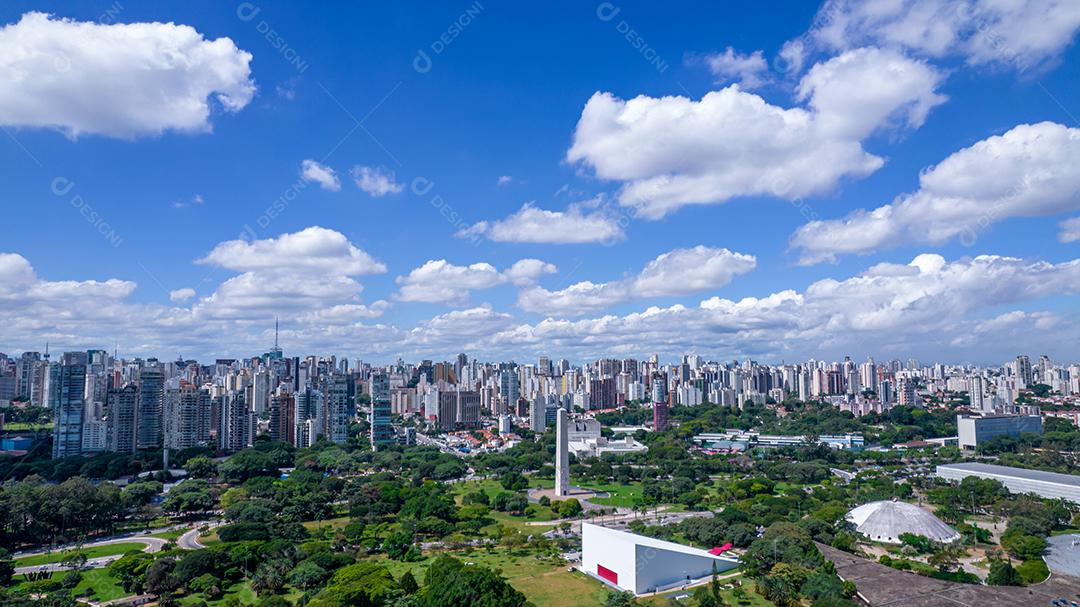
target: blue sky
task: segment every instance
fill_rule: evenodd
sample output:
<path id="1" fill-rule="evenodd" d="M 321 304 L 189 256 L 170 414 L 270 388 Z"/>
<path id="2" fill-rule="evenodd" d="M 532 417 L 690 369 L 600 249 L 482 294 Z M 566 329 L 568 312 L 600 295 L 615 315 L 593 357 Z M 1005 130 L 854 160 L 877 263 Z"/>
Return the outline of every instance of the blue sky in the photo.
<path id="1" fill-rule="evenodd" d="M 0 292 L 0 351 L 114 346 L 127 355 L 245 356 L 264 350 L 278 314 L 289 350 L 385 359 L 470 352 L 482 358 L 700 353 L 717 357 L 750 356 L 768 360 L 877 355 L 993 363 L 1024 351 L 1074 359 L 1078 243 L 1059 224 L 1079 214 L 1080 53 L 1074 42 L 1080 16 L 1068 2 L 1021 3 L 1008 14 L 973 0 L 908 0 L 899 14 L 872 18 L 861 3 L 574 3 L 538 8 L 482 1 L 475 3 L 345 5 L 317 10 L 298 3 L 6 3 L 1 12 L 0 111 L 5 233 Z M 868 223 L 866 213 L 920 190 L 920 174 L 931 176 L 910 204 Z M 524 228 L 524 205 L 561 216 L 541 229 Z M 300 174 L 305 160 L 336 173 L 325 185 Z M 365 192 L 352 177 L 363 172 L 376 177 Z"/>

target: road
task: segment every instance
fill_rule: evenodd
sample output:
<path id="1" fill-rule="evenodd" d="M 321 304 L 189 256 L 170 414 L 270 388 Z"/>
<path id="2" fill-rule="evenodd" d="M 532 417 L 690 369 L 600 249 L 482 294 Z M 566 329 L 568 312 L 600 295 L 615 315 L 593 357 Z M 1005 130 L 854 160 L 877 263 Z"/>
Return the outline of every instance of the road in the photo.
<path id="1" fill-rule="evenodd" d="M 127 543 L 141 543 L 145 545 L 144 552 L 153 553 L 161 551 L 169 540 L 148 535 L 121 535 L 105 539 L 82 544 L 82 548 L 88 548 Z M 205 547 L 197 539 L 200 533 L 200 528 L 206 525 L 213 526 L 219 523 L 203 521 L 195 524 L 193 528 L 186 532 L 178 538 L 177 545 L 181 548 L 187 550 L 197 550 Z M 58 562 L 54 563 L 15 568 L 15 573 L 19 574 L 46 571 L 56 572 L 73 569 Z M 82 569 L 102 568 L 124 556 L 119 554 L 88 559 Z M 20 553 L 11 556 L 15 559 L 19 559 L 73 549 L 79 545 L 72 544 L 51 549 Z M 170 529 L 166 528 L 159 531 L 166 531 Z"/>

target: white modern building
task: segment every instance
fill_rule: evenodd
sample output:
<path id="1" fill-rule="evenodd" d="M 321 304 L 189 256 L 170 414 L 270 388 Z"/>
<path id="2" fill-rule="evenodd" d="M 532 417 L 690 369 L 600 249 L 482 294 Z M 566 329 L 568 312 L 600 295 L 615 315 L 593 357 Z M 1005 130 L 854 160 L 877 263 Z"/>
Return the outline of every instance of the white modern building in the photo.
<path id="1" fill-rule="evenodd" d="M 589 457 L 600 457 L 606 454 L 618 456 L 633 453 L 642 453 L 648 450 L 648 446 L 636 441 L 632 436 L 627 436 L 617 439 L 608 439 L 604 437 L 599 437 L 569 442 L 568 446 L 571 453 L 579 459 Z"/>
<path id="2" fill-rule="evenodd" d="M 1080 476 L 973 462 L 936 466 L 936 477 L 959 482 L 969 476 L 996 480 L 1002 483 L 1010 492 L 1018 494 L 1033 493 L 1045 499 L 1063 499 L 1080 504 Z"/>
<path id="3" fill-rule="evenodd" d="M 957 422 L 959 445 L 962 449 L 973 450 L 980 444 L 998 436 L 1008 436 L 1016 438 L 1025 433 L 1042 434 L 1043 430 L 1041 415 L 995 415 L 973 416 L 957 415 Z"/>
<path id="4" fill-rule="evenodd" d="M 925 537 L 938 543 L 951 543 L 962 538 L 958 532 L 929 512 L 913 504 L 897 501 L 878 501 L 861 505 L 848 512 L 845 519 L 854 526 L 857 532 L 872 541 L 896 544 L 901 543 L 900 536 L 906 533 Z"/>
<path id="5" fill-rule="evenodd" d="M 711 576 L 713 571 L 722 572 L 735 568 L 740 564 L 737 559 L 715 555 L 704 550 L 588 523 L 582 523 L 582 571 L 621 591 L 628 591 L 638 595 L 675 588 Z"/>

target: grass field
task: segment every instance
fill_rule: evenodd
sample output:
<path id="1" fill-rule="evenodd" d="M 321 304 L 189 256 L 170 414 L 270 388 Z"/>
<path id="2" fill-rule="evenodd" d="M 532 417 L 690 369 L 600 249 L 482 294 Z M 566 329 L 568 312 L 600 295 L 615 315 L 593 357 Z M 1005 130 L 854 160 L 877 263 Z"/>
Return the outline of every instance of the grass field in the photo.
<path id="1" fill-rule="evenodd" d="M 126 553 L 131 550 L 143 550 L 147 545 L 139 542 L 126 542 L 122 543 L 84 548 L 79 551 L 89 559 Z M 61 562 L 69 554 L 77 551 L 73 550 L 56 551 L 45 554 L 22 558 L 15 560 L 15 567 L 21 567 L 33 566 Z"/>
<path id="2" fill-rule="evenodd" d="M 168 540 L 176 540 L 189 529 L 179 528 L 181 529 L 176 529 L 152 534 L 148 537 L 153 537 Z"/>
<path id="3" fill-rule="evenodd" d="M 117 580 L 110 575 L 107 568 L 95 569 L 81 571 L 83 578 L 74 590 L 73 596 L 83 596 L 96 601 L 107 601 L 129 595 L 119 584 Z M 25 582 L 25 576 L 20 574 L 13 577 L 13 583 Z M 58 581 L 63 578 L 66 572 L 57 572 L 53 578 Z"/>
<path id="4" fill-rule="evenodd" d="M 571 478 L 571 484 L 575 486 L 608 493 L 610 497 L 602 498 L 593 498 L 588 501 L 599 505 L 631 508 L 641 503 L 643 498 L 643 491 L 641 483 L 635 482 L 627 484 L 609 483 L 597 483 Z M 530 479 L 530 487 L 550 488 L 554 486 L 554 481 L 547 479 L 535 479 Z"/>
<path id="5" fill-rule="evenodd" d="M 505 549 L 491 551 L 477 550 L 467 554 L 459 553 L 451 555 L 463 561 L 499 570 L 512 586 L 521 592 L 535 605 L 546 607 L 602 607 L 608 594 L 600 583 L 578 572 L 568 572 L 566 564 L 556 564 L 549 560 L 539 560 L 535 556 L 521 553 L 512 553 Z M 411 570 L 416 579 L 422 581 L 428 565 L 434 557 L 429 557 L 417 563 L 404 563 L 388 560 L 384 562 L 397 579 L 407 570 Z"/>
<path id="6" fill-rule="evenodd" d="M 734 590 L 722 590 L 721 595 L 725 605 L 733 607 L 774 607 L 774 603 L 766 600 L 754 591 L 754 583 L 740 576 L 738 579 L 742 580 L 742 587 L 745 593 L 743 602 L 738 602 L 733 594 Z M 638 599 L 641 607 L 670 607 L 672 598 L 684 594 L 692 594 L 693 590 L 685 591 L 676 591 L 657 596 Z M 726 584 L 731 580 L 724 580 Z"/>
<path id="7" fill-rule="evenodd" d="M 99 601 L 107 601 L 129 595 L 119 584 L 117 579 L 110 575 L 107 568 L 103 568 L 84 571 L 82 580 L 75 590 L 74 595 L 79 596 L 89 592 L 86 597 Z"/>
<path id="8" fill-rule="evenodd" d="M 190 605 L 205 600 L 208 607 L 221 607 L 232 597 L 238 599 L 242 605 L 253 605 L 257 598 L 248 581 L 244 580 L 229 587 L 221 598 L 214 600 L 206 600 L 202 594 L 198 593 L 183 596 L 178 599 L 179 605 Z M 294 604 L 303 593 L 298 590 L 287 586 L 284 598 Z"/>

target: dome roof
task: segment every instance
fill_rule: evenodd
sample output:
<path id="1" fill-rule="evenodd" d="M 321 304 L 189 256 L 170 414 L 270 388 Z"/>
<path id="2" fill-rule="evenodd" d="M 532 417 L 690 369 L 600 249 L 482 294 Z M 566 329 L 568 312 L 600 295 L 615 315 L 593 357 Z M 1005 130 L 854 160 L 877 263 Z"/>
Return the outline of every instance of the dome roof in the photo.
<path id="1" fill-rule="evenodd" d="M 862 505 L 850 511 L 845 518 L 855 526 L 858 532 L 871 540 L 890 543 L 900 543 L 899 536 L 905 533 L 924 536 L 933 541 L 944 543 L 950 543 L 960 538 L 959 533 L 929 512 L 915 505 L 897 501 L 879 501 Z"/>

